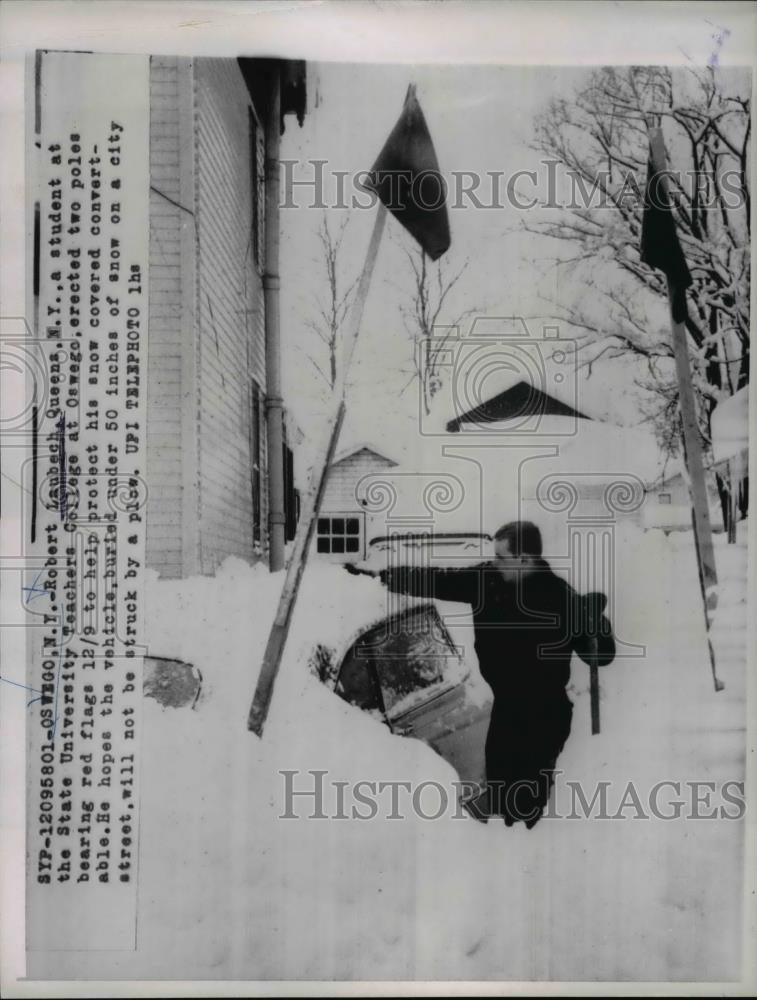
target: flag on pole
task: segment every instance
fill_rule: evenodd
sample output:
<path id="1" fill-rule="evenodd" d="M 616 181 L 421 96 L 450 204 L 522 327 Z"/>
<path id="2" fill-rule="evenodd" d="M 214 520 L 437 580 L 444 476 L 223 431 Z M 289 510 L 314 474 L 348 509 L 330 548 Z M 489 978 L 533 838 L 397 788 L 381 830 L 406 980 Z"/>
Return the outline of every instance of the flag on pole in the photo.
<path id="1" fill-rule="evenodd" d="M 382 235 L 387 211 L 391 211 L 434 261 L 451 245 L 446 205 L 446 190 L 426 123 L 415 94 L 415 86 L 410 85 L 403 110 L 371 171 L 366 187 L 375 191 L 380 199 L 373 231 L 343 337 L 342 365 L 333 394 L 337 408 L 330 422 L 327 441 L 315 466 L 304 502 L 275 618 L 270 631 L 248 719 L 248 728 L 260 737 L 265 724 L 316 522 L 328 474 L 345 414 L 345 388 Z"/>
<path id="2" fill-rule="evenodd" d="M 674 290 L 672 306 L 674 322 L 685 322 L 687 313 L 685 291 L 693 282 L 678 237 L 669 197 L 664 166 L 656 166 L 650 155 L 645 192 L 640 254 L 642 262 L 663 272 L 669 280 Z"/>
<path id="3" fill-rule="evenodd" d="M 416 96 L 415 85 L 410 84 L 402 112 L 363 184 L 368 189 L 374 191 L 385 206 L 416 240 L 431 260 L 436 260 L 449 248 L 451 240 L 446 201 L 446 184 L 440 171 L 435 151 L 425 118 Z"/>

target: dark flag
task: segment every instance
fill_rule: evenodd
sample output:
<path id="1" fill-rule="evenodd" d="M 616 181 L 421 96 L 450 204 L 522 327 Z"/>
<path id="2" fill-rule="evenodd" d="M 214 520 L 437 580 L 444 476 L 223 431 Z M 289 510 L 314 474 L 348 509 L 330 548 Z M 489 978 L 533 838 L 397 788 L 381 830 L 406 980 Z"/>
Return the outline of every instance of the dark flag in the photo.
<path id="1" fill-rule="evenodd" d="M 415 92 L 415 85 L 410 85 L 402 112 L 364 183 L 365 187 L 376 192 L 381 201 L 417 241 L 431 260 L 436 260 L 449 248 L 451 240 L 446 203 L 446 184 L 441 174 L 430 134 Z"/>
<path id="2" fill-rule="evenodd" d="M 671 284 L 673 317 L 676 322 L 685 322 L 687 314 L 685 290 L 693 283 L 677 234 L 664 174 L 656 170 L 654 162 L 650 157 L 645 192 L 640 255 L 643 262 L 664 272 Z"/>

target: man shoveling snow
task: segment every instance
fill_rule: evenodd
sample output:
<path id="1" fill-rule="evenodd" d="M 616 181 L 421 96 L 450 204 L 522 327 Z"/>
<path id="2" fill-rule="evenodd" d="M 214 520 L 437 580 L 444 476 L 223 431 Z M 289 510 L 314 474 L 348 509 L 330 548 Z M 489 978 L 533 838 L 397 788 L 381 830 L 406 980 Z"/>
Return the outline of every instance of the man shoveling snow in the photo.
<path id="1" fill-rule="evenodd" d="M 539 820 L 549 799 L 556 763 L 570 732 L 573 706 L 565 691 L 570 678 L 570 660 L 573 650 L 588 664 L 606 665 L 614 659 L 615 645 L 610 623 L 604 614 L 606 595 L 595 593 L 580 597 L 570 585 L 556 575 L 542 556 L 542 538 L 537 526 L 527 521 L 506 523 L 494 536 L 495 558 L 469 568 L 423 568 L 402 566 L 378 572 L 347 565 L 348 571 L 378 576 L 391 591 L 472 605 L 476 652 L 482 676 L 493 690 L 494 698 L 485 749 L 487 792 L 468 805 L 474 816 L 485 821 L 489 815 L 501 815 L 508 826 L 521 819 L 529 829 Z"/>

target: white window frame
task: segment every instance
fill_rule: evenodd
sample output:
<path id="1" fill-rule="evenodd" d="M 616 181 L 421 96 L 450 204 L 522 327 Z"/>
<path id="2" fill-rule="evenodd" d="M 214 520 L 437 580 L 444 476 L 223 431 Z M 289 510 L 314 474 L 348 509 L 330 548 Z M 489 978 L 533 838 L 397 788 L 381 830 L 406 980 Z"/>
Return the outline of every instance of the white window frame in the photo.
<path id="1" fill-rule="evenodd" d="M 359 561 L 365 558 L 365 513 L 361 511 L 334 511 L 320 512 L 316 521 L 315 542 L 315 554 L 321 557 L 346 562 Z M 332 522 L 336 519 L 354 519 L 358 521 L 359 530 L 357 535 L 358 541 L 358 552 L 320 552 L 318 546 L 318 541 L 325 536 L 319 531 L 320 523 L 324 518 Z M 345 547 L 347 537 L 356 537 L 347 534 L 345 525 L 345 530 L 339 537 L 345 538 Z M 334 533 L 330 532 L 328 537 L 333 539 Z"/>

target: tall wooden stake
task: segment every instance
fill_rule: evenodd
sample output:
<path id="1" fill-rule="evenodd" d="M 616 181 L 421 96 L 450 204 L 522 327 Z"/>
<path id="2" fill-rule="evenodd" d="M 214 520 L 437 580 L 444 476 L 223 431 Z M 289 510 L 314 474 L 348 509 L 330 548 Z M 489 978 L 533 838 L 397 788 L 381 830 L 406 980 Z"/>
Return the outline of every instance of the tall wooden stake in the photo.
<path id="1" fill-rule="evenodd" d="M 709 637 L 712 613 L 717 605 L 717 578 L 700 434 L 697 419 L 685 324 L 675 319 L 674 304 L 676 288 L 667 277 L 667 284 L 671 318 L 672 340 L 679 392 L 679 401 L 683 433 L 684 457 L 688 473 L 694 536 L 712 674 L 715 691 L 724 689 L 724 683 L 717 677 L 714 653 Z M 650 150 L 653 167 L 667 195 L 666 180 L 667 161 L 661 127 L 649 129 Z"/>
<path id="2" fill-rule="evenodd" d="M 334 390 L 337 404 L 329 429 L 327 441 L 314 465 L 308 492 L 303 505 L 290 559 L 276 614 L 269 635 L 259 676 L 248 718 L 248 728 L 261 737 L 268 712 L 276 678 L 280 665 L 299 588 L 323 495 L 330 465 L 334 455 L 345 412 L 345 396 L 346 380 L 359 333 L 362 316 L 386 219 L 386 207 L 379 202 L 374 226 L 343 342 L 342 363 L 338 383 Z"/>

